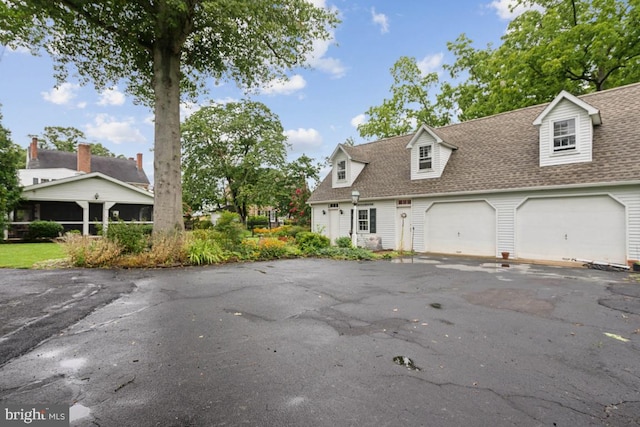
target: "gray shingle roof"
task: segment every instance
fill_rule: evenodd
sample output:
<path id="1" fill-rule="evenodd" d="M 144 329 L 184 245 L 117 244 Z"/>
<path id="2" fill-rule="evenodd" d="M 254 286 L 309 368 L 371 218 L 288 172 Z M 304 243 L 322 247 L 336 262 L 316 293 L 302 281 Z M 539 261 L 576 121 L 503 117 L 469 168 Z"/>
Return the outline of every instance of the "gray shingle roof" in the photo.
<path id="1" fill-rule="evenodd" d="M 91 155 L 91 172 L 99 172 L 111 177 L 130 184 L 146 185 L 150 184 L 148 178 L 143 170 L 138 170 L 137 165 L 135 160 L 121 158 L 107 157 Z M 55 150 L 38 149 L 38 156 L 37 160 L 30 160 L 28 169 L 63 168 L 77 170 L 77 154 L 72 152 L 67 152 Z"/>
<path id="2" fill-rule="evenodd" d="M 452 154 L 440 178 L 410 181 L 410 150 L 405 148 L 414 134 L 389 138 L 347 148 L 352 158 L 367 159 L 368 163 L 351 187 L 332 189 L 332 173 L 328 175 L 313 192 L 309 202 L 350 200 L 351 189 L 359 189 L 362 199 L 500 190 L 596 183 L 608 183 L 640 180 L 640 83 L 578 97 L 601 111 L 602 124 L 593 129 L 593 162 L 540 167 L 538 128 L 533 125 L 534 120 L 548 104 L 539 105 L 434 129 L 445 142 L 459 147 Z"/>

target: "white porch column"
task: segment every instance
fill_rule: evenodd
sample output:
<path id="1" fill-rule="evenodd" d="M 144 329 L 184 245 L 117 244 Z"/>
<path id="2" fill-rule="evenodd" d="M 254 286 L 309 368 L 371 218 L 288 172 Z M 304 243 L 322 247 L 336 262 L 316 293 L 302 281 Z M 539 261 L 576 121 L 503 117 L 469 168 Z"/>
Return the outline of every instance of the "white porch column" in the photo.
<path id="1" fill-rule="evenodd" d="M 89 202 L 87 201 L 76 201 L 76 205 L 77 203 L 83 210 L 83 225 L 82 234 L 86 236 L 87 235 L 89 235 Z"/>
<path id="2" fill-rule="evenodd" d="M 7 218 L 8 218 L 8 223 L 6 228 L 4 228 L 3 233 L 3 240 L 8 240 L 8 229 L 10 225 L 10 223 L 14 221 L 14 210 L 13 210 L 11 211 L 10 211 Z"/>
<path id="3" fill-rule="evenodd" d="M 102 214 L 103 220 L 103 235 L 106 235 L 106 232 L 108 227 L 109 217 L 109 209 L 114 206 L 117 202 L 104 202 L 103 205 L 103 210 Z"/>

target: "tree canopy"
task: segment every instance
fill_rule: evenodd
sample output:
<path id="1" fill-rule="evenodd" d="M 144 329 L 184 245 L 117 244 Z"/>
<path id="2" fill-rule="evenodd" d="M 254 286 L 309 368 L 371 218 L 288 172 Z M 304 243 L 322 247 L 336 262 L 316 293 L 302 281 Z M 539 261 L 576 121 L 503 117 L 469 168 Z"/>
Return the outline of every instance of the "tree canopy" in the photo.
<path id="1" fill-rule="evenodd" d="M 306 204 L 310 194 L 310 183 L 312 188 L 319 181 L 320 175 L 321 165 L 306 155 L 302 155 L 294 161 L 288 163 L 283 169 L 278 172 L 274 189 L 274 202 L 271 204 L 277 209 L 281 216 L 289 216 L 296 224 L 305 225 L 310 223 L 310 206 Z"/>
<path id="2" fill-rule="evenodd" d="M 0 233 L 6 229 L 8 215 L 17 205 L 21 197 L 21 190 L 18 175 L 18 170 L 25 159 L 25 154 L 23 149 L 19 146 L 11 141 L 10 136 L 10 132 L 0 124 Z M 2 119 L 2 115 L 0 115 L 0 120 Z"/>
<path id="3" fill-rule="evenodd" d="M 304 65 L 316 39 L 327 40 L 331 37 L 330 29 L 338 23 L 337 13 L 313 5 L 305 0 L 256 0 L 248 1 L 226 0 L 105 0 L 98 2 L 78 0 L 1 0 L 0 8 L 0 41 L 13 47 L 25 46 L 35 51 L 41 47 L 49 52 L 56 63 L 56 75 L 61 82 L 65 80 L 72 64 L 84 84 L 92 81 L 97 88 L 104 89 L 124 79 L 128 91 L 139 101 L 153 107 L 155 116 L 154 143 L 154 233 L 183 230 L 182 207 L 180 127 L 179 103 L 183 97 L 195 98 L 203 92 L 208 77 L 235 82 L 245 88 L 256 87 L 278 77 L 284 77 L 290 68 Z"/>
<path id="4" fill-rule="evenodd" d="M 640 0 L 518 0 L 517 4 L 530 8 L 511 22 L 502 40 L 502 44 L 498 48 L 474 49 L 471 40 L 462 34 L 455 42 L 448 43 L 449 50 L 456 55 L 455 64 L 445 67 L 453 78 L 467 79 L 448 93 L 459 107 L 461 120 L 476 118 L 550 101 L 563 89 L 577 95 L 592 92 L 640 81 Z"/>
<path id="5" fill-rule="evenodd" d="M 448 50 L 455 55 L 455 62 L 442 66 L 449 79 L 437 75 L 420 73 L 414 58 L 400 57 L 391 70 L 394 80 L 391 90 L 392 98 L 368 110 L 368 122 L 358 127 L 361 136 L 382 138 L 411 132 L 423 123 L 436 127 L 454 120 L 468 120 L 550 101 L 563 89 L 577 95 L 640 81 L 640 0 L 517 0 L 513 6 L 524 6 L 528 10 L 511 21 L 500 45 L 495 48 L 491 45 L 478 49 L 473 46 L 473 41 L 464 34 L 448 44 Z"/>
<path id="6" fill-rule="evenodd" d="M 250 101 L 242 101 L 221 105 L 215 104 L 202 108 L 189 117 L 182 126 L 183 151 L 183 186 L 186 203 L 197 209 L 204 205 L 223 206 L 231 205 L 245 222 L 249 205 L 262 206 L 272 204 L 274 200 L 274 186 L 278 185 L 278 170 L 285 168 L 287 147 L 286 138 L 278 116 L 271 112 L 264 104 Z"/>
<path id="7" fill-rule="evenodd" d="M 444 104 L 435 102 L 429 95 L 429 91 L 438 81 L 438 75 L 434 73 L 421 73 L 415 58 L 404 57 L 399 58 L 390 70 L 393 77 L 393 83 L 390 90 L 392 95 L 391 99 L 385 99 L 381 105 L 369 108 L 366 113 L 369 118 L 368 122 L 358 125 L 358 131 L 362 137 L 376 136 L 382 138 L 409 133 L 422 123 L 428 123 L 434 127 L 449 123 L 449 116 L 448 111 Z"/>
<path id="8" fill-rule="evenodd" d="M 73 152 L 77 152 L 77 146 L 82 140 L 86 140 L 85 134 L 80 130 L 74 127 L 46 126 L 44 130 L 43 134 L 39 136 L 39 144 L 40 148 L 51 149 L 55 149 L 60 151 Z M 115 157 L 114 153 L 105 147 L 100 143 L 91 143 L 91 153 L 94 155 L 108 157 Z M 121 155 L 118 157 L 125 157 Z"/>

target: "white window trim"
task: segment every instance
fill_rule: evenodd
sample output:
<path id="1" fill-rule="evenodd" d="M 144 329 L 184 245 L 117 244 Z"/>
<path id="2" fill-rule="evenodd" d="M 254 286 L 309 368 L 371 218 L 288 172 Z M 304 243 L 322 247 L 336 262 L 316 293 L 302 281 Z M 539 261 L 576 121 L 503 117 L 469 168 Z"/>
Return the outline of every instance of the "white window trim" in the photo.
<path id="1" fill-rule="evenodd" d="M 336 178 L 337 182 L 346 182 L 347 180 L 347 161 L 348 160 L 344 159 L 342 160 L 338 160 L 336 167 Z M 341 163 L 344 162 L 344 169 L 340 169 L 340 163 Z M 340 178 L 340 172 L 344 172 L 344 178 Z"/>
<path id="2" fill-rule="evenodd" d="M 434 163 L 434 145 L 432 144 L 423 144 L 417 146 L 417 171 L 420 173 L 424 173 L 433 171 Z M 430 157 L 428 158 L 431 162 L 431 166 L 428 168 L 421 169 L 420 167 L 421 161 L 420 151 L 422 147 L 430 147 Z"/>
<path id="3" fill-rule="evenodd" d="M 366 209 L 357 209 L 358 215 L 357 222 L 358 232 L 361 233 L 369 233 L 370 227 L 370 212 L 369 208 L 364 208 Z M 362 220 L 360 218 L 360 212 L 366 212 L 366 220 Z M 361 228 L 361 220 L 363 223 L 366 221 L 366 229 Z"/>
<path id="4" fill-rule="evenodd" d="M 580 143 L 580 125 L 579 116 L 571 116 L 569 117 L 564 117 L 553 120 L 550 120 L 549 128 L 549 132 L 550 138 L 549 143 L 551 156 L 558 156 L 573 155 L 579 153 Z M 574 148 L 566 149 L 559 149 L 557 151 L 554 145 L 555 139 L 555 123 L 565 121 L 574 119 L 574 129 L 575 141 Z"/>

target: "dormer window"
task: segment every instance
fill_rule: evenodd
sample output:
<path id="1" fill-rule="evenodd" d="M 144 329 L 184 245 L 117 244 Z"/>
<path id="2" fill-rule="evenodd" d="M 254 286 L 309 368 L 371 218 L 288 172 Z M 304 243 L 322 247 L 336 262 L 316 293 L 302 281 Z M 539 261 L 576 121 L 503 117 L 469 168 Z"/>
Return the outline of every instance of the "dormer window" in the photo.
<path id="1" fill-rule="evenodd" d="M 342 160 L 337 163 L 337 180 L 342 181 L 346 180 L 346 160 Z"/>
<path id="2" fill-rule="evenodd" d="M 558 152 L 570 150 L 575 150 L 576 146 L 576 130 L 575 119 L 568 119 L 553 122 L 553 151 Z"/>
<path id="3" fill-rule="evenodd" d="M 419 152 L 418 165 L 420 171 L 427 170 L 432 170 L 432 145 L 419 146 Z"/>

